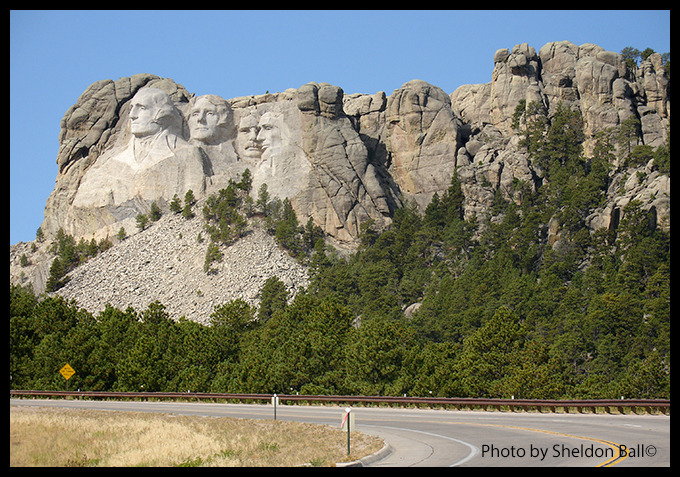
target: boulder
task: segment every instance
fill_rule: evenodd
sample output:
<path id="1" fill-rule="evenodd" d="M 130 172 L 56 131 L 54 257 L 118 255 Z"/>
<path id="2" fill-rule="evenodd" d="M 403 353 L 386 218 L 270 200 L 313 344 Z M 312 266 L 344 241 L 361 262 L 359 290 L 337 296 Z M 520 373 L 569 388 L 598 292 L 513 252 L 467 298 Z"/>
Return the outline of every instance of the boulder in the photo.
<path id="1" fill-rule="evenodd" d="M 460 118 L 463 123 L 462 135 L 467 131 L 481 130 L 484 124 L 491 123 L 490 109 L 491 89 L 491 83 L 485 84 L 480 84 L 464 85 L 457 88 L 450 96 L 452 110 L 453 110 L 456 117 Z"/>

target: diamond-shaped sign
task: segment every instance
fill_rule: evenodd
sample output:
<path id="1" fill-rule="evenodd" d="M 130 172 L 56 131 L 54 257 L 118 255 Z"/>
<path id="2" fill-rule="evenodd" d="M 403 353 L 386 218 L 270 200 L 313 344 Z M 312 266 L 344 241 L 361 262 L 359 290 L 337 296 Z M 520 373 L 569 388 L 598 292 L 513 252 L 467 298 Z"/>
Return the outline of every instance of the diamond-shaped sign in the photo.
<path id="1" fill-rule="evenodd" d="M 63 377 L 67 380 L 75 374 L 75 370 L 68 364 L 67 364 L 61 368 L 59 372 Z"/>

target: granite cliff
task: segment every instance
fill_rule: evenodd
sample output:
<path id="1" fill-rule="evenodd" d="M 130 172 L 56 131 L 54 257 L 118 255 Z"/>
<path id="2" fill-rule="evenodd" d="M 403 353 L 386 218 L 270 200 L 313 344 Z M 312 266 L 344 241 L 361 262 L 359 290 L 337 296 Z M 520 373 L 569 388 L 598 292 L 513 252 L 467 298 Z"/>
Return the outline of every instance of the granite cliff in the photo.
<path id="1" fill-rule="evenodd" d="M 279 93 L 225 99 L 212 95 L 196 96 L 172 80 L 148 74 L 96 82 L 87 89 L 62 118 L 55 189 L 47 200 L 42 230 L 46 238 L 44 243 L 14 245 L 10 249 L 10 282 L 32 284 L 37 292 L 43 291 L 51 258 L 48 245 L 60 229 L 77 238 L 113 239 L 122 226 L 129 234 L 135 232 L 135 216 L 149 211 L 153 201 L 166 212 L 173 197 L 191 189 L 200 201 L 250 170 L 253 178 L 253 198 L 262 184 L 267 184 L 270 195 L 290 200 L 301 224 L 311 219 L 337 248 L 353 249 L 363 223 L 370 221 L 378 228 L 387 227 L 395 210 L 411 200 L 423 211 L 435 193 L 442 195 L 456 173 L 465 196 L 464 215 L 484 219 L 497 193 L 507 200 L 522 201 L 521 190 L 513 185 L 522 183 L 536 191 L 546 178 L 543 170 L 531 161 L 514 124 L 517 114 L 537 110 L 550 119 L 560 104 L 578 110 L 583 118 L 584 154 L 592 154 L 598 132 L 617 133 L 629 118 L 637 118 L 639 126 L 632 135 L 634 143 L 657 147 L 665 142 L 670 122 L 670 81 L 659 54 L 653 54 L 633 70 L 620 55 L 591 44 L 577 45 L 564 41 L 545 44 L 538 52 L 526 43 L 498 50 L 490 60 L 491 82 L 461 86 L 450 94 L 422 80 L 411 80 L 389 94 L 345 94 L 342 88 L 325 83 L 311 83 Z M 612 164 L 611 184 L 601 205 L 585 221 L 590 230 L 617 227 L 624 206 L 633 199 L 641 200 L 659 226 L 670 227 L 670 176 L 655 169 L 651 161 L 643 165 Z M 120 261 L 127 260 L 120 252 L 125 244 L 127 257 L 141 255 L 142 239 L 135 236 L 103 253 Z M 234 294 L 222 283 L 207 300 L 223 301 Z M 76 271 L 70 284 L 86 287 L 94 279 Z M 153 287 L 141 287 L 144 299 L 152 300 L 159 296 Z M 123 289 L 120 284 L 99 286 L 99 290 Z M 292 291 L 302 282 L 298 278 L 288 280 Z M 29 266 L 19 266 L 21 255 L 29 257 Z M 203 294 L 212 293 L 211 285 L 200 285 Z M 195 302 L 197 286 L 186 290 Z M 247 279 L 248 257 L 241 266 Z M 114 295 L 102 292 L 102 303 Z M 279 272 L 273 267 L 264 279 Z M 558 238 L 560 230 L 550 230 Z"/>

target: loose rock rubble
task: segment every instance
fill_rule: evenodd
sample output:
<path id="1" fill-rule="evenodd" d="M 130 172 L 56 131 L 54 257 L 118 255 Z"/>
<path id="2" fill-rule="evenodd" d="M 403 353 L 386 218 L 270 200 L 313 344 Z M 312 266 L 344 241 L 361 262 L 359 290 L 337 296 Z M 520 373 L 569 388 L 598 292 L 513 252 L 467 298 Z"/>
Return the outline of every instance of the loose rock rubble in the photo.
<path id="1" fill-rule="evenodd" d="M 197 322 L 207 323 L 215 306 L 239 298 L 253 305 L 259 304 L 259 293 L 265 281 L 274 275 L 286 284 L 292 296 L 308 285 L 307 268 L 288 255 L 256 222 L 251 225 L 249 233 L 230 246 L 220 246 L 223 256 L 222 262 L 212 262 L 216 273 L 206 274 L 203 267 L 208 240 L 198 241 L 199 233 L 206 237 L 202 220 L 198 217 L 188 220 L 177 214 L 164 216 L 142 232 L 130 237 L 80 266 L 69 274 L 70 281 L 55 294 L 74 300 L 81 306 L 94 314 L 104 309 L 107 303 L 122 310 L 130 306 L 139 311 L 155 300 L 160 301 L 175 320 L 182 316 Z"/>

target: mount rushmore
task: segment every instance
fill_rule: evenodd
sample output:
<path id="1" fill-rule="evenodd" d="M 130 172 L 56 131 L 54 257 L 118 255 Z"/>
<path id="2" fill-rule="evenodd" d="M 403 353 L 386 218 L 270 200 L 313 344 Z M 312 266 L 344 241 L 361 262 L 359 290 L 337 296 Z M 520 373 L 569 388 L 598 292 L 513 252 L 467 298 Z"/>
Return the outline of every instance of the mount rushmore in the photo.
<path id="1" fill-rule="evenodd" d="M 383 185 L 389 173 L 378 170 L 369 159 L 367 149 L 342 109 L 343 92 L 338 86 L 310 84 L 284 94 L 270 95 L 261 103 L 243 107 L 214 95 L 191 96 L 180 84 L 150 75 L 137 75 L 130 78 L 95 83 L 85 92 L 63 120 L 57 187 L 48 201 L 43 232 L 54 235 L 60 226 L 70 235 L 100 238 L 113 236 L 121 226 L 133 231 L 136 214 L 147 212 L 153 201 L 165 209 L 175 194 L 183 196 L 190 188 L 198 199 L 227 186 L 230 180 L 237 180 L 247 168 L 251 171 L 255 192 L 265 183 L 271 196 L 289 198 L 300 217 L 310 217 L 330 235 L 341 241 L 349 241 L 357 236 L 360 223 L 370 219 L 385 221 L 400 203 L 395 191 Z"/>
<path id="2" fill-rule="evenodd" d="M 412 201 L 423 211 L 435 193 L 444 193 L 457 173 L 465 198 L 464 215 L 483 217 L 499 190 L 507 200 L 520 200 L 512 181 L 522 181 L 535 190 L 542 184 L 543 172 L 531 162 L 512 121 L 518 105 L 538 104 L 550 118 L 559 103 L 581 111 L 586 139 L 583 152 L 590 155 L 597 132 L 619 128 L 628 117 L 638 117 L 637 143 L 655 147 L 665 142 L 670 122 L 670 81 L 659 54 L 653 54 L 636 68 L 630 68 L 620 55 L 592 44 L 576 45 L 564 40 L 546 44 L 538 51 L 525 43 L 498 50 L 490 60 L 491 82 L 461 86 L 450 94 L 422 80 L 410 80 L 390 94 L 346 94 L 340 86 L 312 82 L 283 92 L 227 99 L 211 94 L 196 96 L 171 79 L 148 74 L 98 81 L 88 87 L 62 118 L 55 188 L 47 200 L 41 231 L 50 239 L 60 230 L 77 238 L 113 239 L 121 227 L 134 233 L 136 215 L 149 212 L 152 201 L 166 211 L 174 195 L 183 196 L 190 188 L 199 200 L 237 180 L 247 168 L 252 172 L 252 195 L 265 183 L 271 196 L 289 199 L 302 224 L 311 218 L 335 246 L 353 248 L 362 224 L 370 220 L 379 228 L 388 226 L 396 209 Z M 635 198 L 644 198 L 645 206 L 655 211 L 661 223 L 670 223 L 670 177 L 651 170 L 644 180 L 632 174 L 613 182 L 605 204 L 586 220 L 589 228 L 611 227 L 624 204 Z M 11 247 L 11 278 L 13 262 L 18 260 Z"/>

